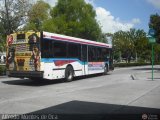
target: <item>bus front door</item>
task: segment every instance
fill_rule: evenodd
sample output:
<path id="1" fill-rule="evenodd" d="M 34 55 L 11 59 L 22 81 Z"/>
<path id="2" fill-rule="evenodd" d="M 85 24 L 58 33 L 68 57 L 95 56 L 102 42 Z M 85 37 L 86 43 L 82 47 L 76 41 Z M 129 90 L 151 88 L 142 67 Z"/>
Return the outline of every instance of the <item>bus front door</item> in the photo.
<path id="1" fill-rule="evenodd" d="M 87 45 L 82 45 L 82 53 L 81 51 L 82 55 L 81 54 L 82 58 L 83 68 L 82 67 L 83 71 L 83 75 L 89 74 L 88 73 L 88 67 L 87 60 L 88 62 L 87 57 L 88 59 L 87 55 L 88 51 L 87 53 Z"/>

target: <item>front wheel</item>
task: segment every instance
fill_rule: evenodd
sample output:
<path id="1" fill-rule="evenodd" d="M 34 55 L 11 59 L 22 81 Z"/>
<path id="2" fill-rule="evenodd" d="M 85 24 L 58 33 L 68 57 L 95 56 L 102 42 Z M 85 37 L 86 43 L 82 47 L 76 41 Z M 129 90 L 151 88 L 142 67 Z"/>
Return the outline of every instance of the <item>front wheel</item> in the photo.
<path id="1" fill-rule="evenodd" d="M 65 71 L 65 80 L 68 82 L 72 81 L 74 76 L 74 71 L 72 67 L 70 66 L 68 66 Z"/>

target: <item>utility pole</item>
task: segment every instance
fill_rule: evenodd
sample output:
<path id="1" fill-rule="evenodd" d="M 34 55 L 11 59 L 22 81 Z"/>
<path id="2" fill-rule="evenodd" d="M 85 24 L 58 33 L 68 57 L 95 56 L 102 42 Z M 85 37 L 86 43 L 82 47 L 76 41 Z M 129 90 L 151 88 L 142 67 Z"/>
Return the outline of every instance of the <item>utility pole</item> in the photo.
<path id="1" fill-rule="evenodd" d="M 149 41 L 152 45 L 152 81 L 154 78 L 154 43 L 156 43 L 155 34 L 155 30 L 151 28 L 150 28 L 148 33 L 148 37 L 147 37 Z"/>

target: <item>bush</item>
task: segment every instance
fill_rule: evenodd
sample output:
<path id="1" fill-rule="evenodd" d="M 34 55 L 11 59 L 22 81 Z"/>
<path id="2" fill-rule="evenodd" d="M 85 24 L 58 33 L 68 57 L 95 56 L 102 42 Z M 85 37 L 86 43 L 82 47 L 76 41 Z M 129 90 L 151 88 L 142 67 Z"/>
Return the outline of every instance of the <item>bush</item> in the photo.
<path id="1" fill-rule="evenodd" d="M 152 64 L 150 63 L 118 63 L 113 65 L 115 66 L 113 67 L 126 67 L 137 66 L 150 65 Z M 160 64 L 158 63 L 157 63 L 155 64 Z"/>
<path id="2" fill-rule="evenodd" d="M 5 75 L 6 73 L 6 66 L 4 65 L 0 65 L 0 75 Z"/>

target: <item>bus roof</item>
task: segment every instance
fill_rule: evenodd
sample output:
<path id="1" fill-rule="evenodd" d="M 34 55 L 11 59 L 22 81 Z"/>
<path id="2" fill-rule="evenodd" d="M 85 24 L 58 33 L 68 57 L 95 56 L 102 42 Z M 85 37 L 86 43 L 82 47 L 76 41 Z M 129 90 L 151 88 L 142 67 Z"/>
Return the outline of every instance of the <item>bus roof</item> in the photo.
<path id="1" fill-rule="evenodd" d="M 55 33 L 43 32 L 43 38 L 52 39 L 62 41 L 70 42 L 74 43 L 78 43 L 83 44 L 96 46 L 103 47 L 112 48 L 112 45 L 104 43 L 98 42 L 93 41 L 79 38 L 69 36 L 57 34 Z"/>

